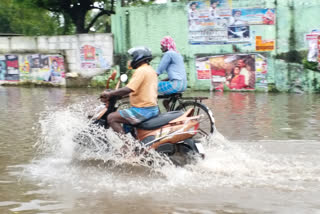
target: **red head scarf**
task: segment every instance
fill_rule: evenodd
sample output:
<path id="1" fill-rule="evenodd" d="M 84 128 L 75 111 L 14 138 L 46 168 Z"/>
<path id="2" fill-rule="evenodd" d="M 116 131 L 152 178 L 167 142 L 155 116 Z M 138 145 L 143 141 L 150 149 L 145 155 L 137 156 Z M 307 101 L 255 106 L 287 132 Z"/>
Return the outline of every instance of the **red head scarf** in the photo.
<path id="1" fill-rule="evenodd" d="M 171 51 L 175 51 L 177 52 L 175 43 L 173 39 L 169 36 L 165 36 L 161 41 L 160 44 L 165 47 L 166 47 L 168 51 L 173 50 Z"/>

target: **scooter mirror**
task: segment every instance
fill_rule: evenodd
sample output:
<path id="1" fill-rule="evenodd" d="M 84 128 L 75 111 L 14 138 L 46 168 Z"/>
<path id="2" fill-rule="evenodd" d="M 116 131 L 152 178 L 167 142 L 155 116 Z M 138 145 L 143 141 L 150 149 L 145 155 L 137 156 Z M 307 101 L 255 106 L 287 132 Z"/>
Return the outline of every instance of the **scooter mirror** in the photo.
<path id="1" fill-rule="evenodd" d="M 126 74 L 122 74 L 120 77 L 121 82 L 126 82 L 128 80 L 128 76 Z"/>

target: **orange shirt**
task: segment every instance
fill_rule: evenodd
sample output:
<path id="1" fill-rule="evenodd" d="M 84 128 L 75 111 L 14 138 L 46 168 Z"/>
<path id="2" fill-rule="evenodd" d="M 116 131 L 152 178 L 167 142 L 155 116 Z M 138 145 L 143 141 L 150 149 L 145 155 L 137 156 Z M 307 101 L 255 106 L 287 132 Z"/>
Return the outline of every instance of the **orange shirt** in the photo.
<path id="1" fill-rule="evenodd" d="M 125 86 L 129 88 L 134 91 L 130 93 L 130 102 L 131 106 L 140 108 L 142 107 L 146 107 L 157 106 L 157 95 L 158 79 L 156 71 L 149 65 L 147 64 L 143 64 L 143 65 L 136 69 L 133 74 L 131 79 L 127 85 Z"/>

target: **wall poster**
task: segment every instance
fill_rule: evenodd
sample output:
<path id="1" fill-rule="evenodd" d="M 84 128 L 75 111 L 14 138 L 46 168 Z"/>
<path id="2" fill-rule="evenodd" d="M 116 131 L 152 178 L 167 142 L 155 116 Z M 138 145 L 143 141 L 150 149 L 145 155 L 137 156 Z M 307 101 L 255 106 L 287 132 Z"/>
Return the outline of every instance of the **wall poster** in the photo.
<path id="1" fill-rule="evenodd" d="M 20 76 L 20 80 L 29 80 L 33 79 L 31 77 L 31 59 L 30 55 L 23 55 L 19 56 L 19 66 Z"/>
<path id="2" fill-rule="evenodd" d="M 196 65 L 197 75 L 197 79 L 202 80 L 207 79 L 211 79 L 211 75 L 210 64 L 207 59 L 208 58 L 202 58 L 198 60 Z"/>
<path id="3" fill-rule="evenodd" d="M 259 54 L 257 54 L 255 58 L 256 73 L 255 76 L 255 84 L 256 88 L 259 88 L 267 90 L 268 89 L 267 74 L 267 61 L 265 57 Z"/>
<path id="4" fill-rule="evenodd" d="M 253 90 L 257 88 L 267 88 L 267 64 L 266 60 L 262 55 L 258 54 L 229 54 L 225 55 L 221 55 L 202 57 L 196 57 L 196 67 L 199 80 L 199 73 L 203 73 L 203 69 L 204 70 L 210 69 L 210 73 L 213 87 L 216 90 L 222 91 L 225 87 L 231 90 Z"/>
<path id="5" fill-rule="evenodd" d="M 19 81 L 19 69 L 18 56 L 16 55 L 5 55 L 6 65 L 7 65 L 6 68 L 5 80 L 8 81 Z"/>
<path id="6" fill-rule="evenodd" d="M 189 40 L 189 44 L 226 44 L 228 41 L 228 34 L 229 18 L 232 12 L 231 7 L 231 1 L 208 1 L 193 1 L 188 4 Z"/>
<path id="7" fill-rule="evenodd" d="M 317 62 L 318 60 L 318 38 L 320 37 L 320 33 L 318 32 L 313 32 L 315 33 L 306 34 L 305 36 L 305 40 L 307 43 L 309 51 L 308 52 L 307 60 L 311 62 Z"/>
<path id="8" fill-rule="evenodd" d="M 232 1 L 224 0 L 206 0 L 202 1 L 195 1 L 189 2 L 187 6 L 188 14 L 189 43 L 194 45 L 199 44 L 225 44 L 250 43 L 251 41 L 250 36 L 250 25 L 274 25 L 275 21 L 275 10 L 268 8 L 259 8 L 237 9 L 232 9 Z"/>
<path id="9" fill-rule="evenodd" d="M 84 69 L 89 69 L 102 68 L 106 69 L 110 68 L 110 66 L 107 62 L 103 56 L 103 52 L 102 49 L 91 45 L 83 45 L 80 49 L 80 58 L 81 68 Z"/>
<path id="10" fill-rule="evenodd" d="M 274 9 L 266 8 L 249 8 L 247 9 L 233 9 L 232 12 L 233 16 L 230 19 L 230 25 L 274 25 L 275 23 L 275 11 Z"/>
<path id="11" fill-rule="evenodd" d="M 0 81 L 4 81 L 5 80 L 7 71 L 6 60 L 5 56 L 0 56 Z"/>
<path id="12" fill-rule="evenodd" d="M 275 48 L 275 40 L 262 40 L 262 36 L 256 36 L 256 51 L 273 51 Z"/>
<path id="13" fill-rule="evenodd" d="M 0 81 L 43 81 L 61 84 L 63 84 L 65 79 L 64 61 L 63 56 L 59 55 L 32 54 L 30 55 L 0 55 Z"/>

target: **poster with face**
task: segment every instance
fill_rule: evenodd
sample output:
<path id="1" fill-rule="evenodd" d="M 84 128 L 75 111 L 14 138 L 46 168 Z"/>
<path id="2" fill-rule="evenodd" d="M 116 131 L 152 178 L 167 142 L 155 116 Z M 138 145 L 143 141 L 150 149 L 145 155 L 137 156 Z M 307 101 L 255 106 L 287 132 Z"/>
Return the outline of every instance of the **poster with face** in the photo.
<path id="1" fill-rule="evenodd" d="M 248 8 L 244 9 L 233 9 L 232 12 L 232 17 L 229 19 L 231 20 L 230 25 L 274 25 L 275 21 L 275 11 L 274 9 L 266 8 Z"/>
<path id="2" fill-rule="evenodd" d="M 230 15 L 231 17 L 231 9 L 227 7 L 230 1 L 218 1 L 215 0 L 211 1 L 194 1 L 189 3 L 187 7 L 188 12 L 189 44 L 226 44 L 228 41 L 228 35 L 227 31 L 229 20 Z"/>
<path id="3" fill-rule="evenodd" d="M 41 54 L 40 57 L 40 65 L 41 69 L 45 70 L 49 70 L 49 57 L 50 56 L 46 55 Z"/>
<path id="4" fill-rule="evenodd" d="M 201 64 L 208 63 L 210 67 L 212 83 L 213 87 L 217 90 L 223 90 L 224 86 L 232 90 L 251 90 L 255 89 L 255 83 L 256 75 L 255 77 L 256 69 L 255 58 L 255 54 L 229 54 L 227 55 L 223 55 L 203 57 L 197 57 L 196 61 L 197 69 L 201 68 Z"/>
<path id="5" fill-rule="evenodd" d="M 6 62 L 7 68 L 6 66 L 7 72 L 6 70 L 5 80 L 10 81 L 19 81 L 19 69 L 18 56 L 16 55 L 5 55 Z"/>
<path id="6" fill-rule="evenodd" d="M 34 54 L 32 55 L 31 56 L 31 68 L 38 68 L 42 67 L 40 65 L 40 54 Z"/>
<path id="7" fill-rule="evenodd" d="M 250 38 L 251 35 L 250 30 L 250 25 L 274 25 L 275 21 L 275 10 L 270 8 L 262 8 L 232 9 L 232 1 L 226 0 L 208 0 L 206 1 L 195 1 L 189 2 L 187 6 L 189 38 L 189 43 L 193 45 L 227 44 L 248 43 L 254 43 L 254 37 Z M 262 46 L 258 46 L 258 51 L 263 51 L 266 47 L 270 50 L 269 45 L 264 44 L 265 40 L 261 42 Z"/>
<path id="8" fill-rule="evenodd" d="M 50 74 L 50 78 L 48 79 L 52 82 L 58 83 L 62 81 L 65 77 L 64 62 L 64 60 L 62 56 L 58 55 L 54 56 L 49 56 Z"/>

